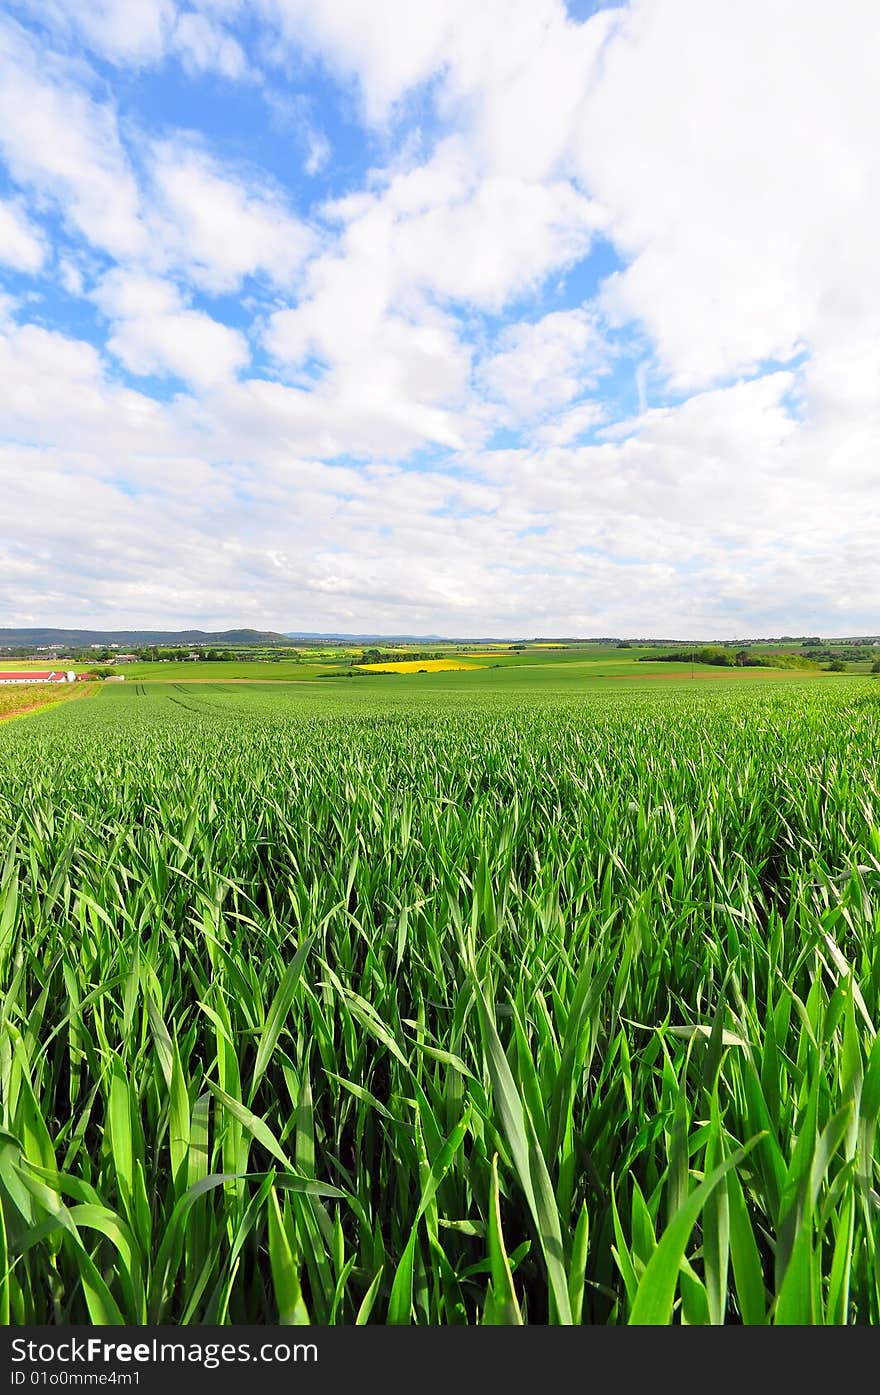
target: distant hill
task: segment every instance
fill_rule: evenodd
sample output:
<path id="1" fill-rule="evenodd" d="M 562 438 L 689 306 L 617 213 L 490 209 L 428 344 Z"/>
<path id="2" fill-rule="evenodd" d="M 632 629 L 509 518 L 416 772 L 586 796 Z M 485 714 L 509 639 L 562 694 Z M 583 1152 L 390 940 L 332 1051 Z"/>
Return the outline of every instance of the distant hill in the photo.
<path id="1" fill-rule="evenodd" d="M 52 646 L 76 648 L 91 645 L 111 645 L 140 646 L 153 644 L 167 646 L 193 644 L 208 645 L 256 646 L 289 645 L 289 637 L 278 632 L 238 629 L 216 632 L 207 632 L 195 629 L 176 631 L 140 630 L 79 630 L 47 628 L 0 628 L 0 648 L 29 646 L 33 648 Z"/>
<path id="2" fill-rule="evenodd" d="M 82 648 L 91 645 L 137 647 L 148 645 L 259 646 L 288 646 L 292 643 L 357 644 L 375 643 L 428 645 L 442 643 L 469 644 L 538 643 L 611 645 L 620 642 L 619 637 L 539 636 L 535 637 L 497 636 L 444 636 L 436 634 L 391 634 L 379 632 L 275 632 L 245 628 L 214 632 L 192 629 L 175 631 L 155 630 L 101 630 L 37 627 L 33 628 L 0 628 L 0 649 L 53 647 Z M 686 643 L 691 646 L 703 641 L 684 641 L 666 638 L 629 636 L 627 642 L 634 646 L 657 646 Z M 781 640 L 767 639 L 704 641 L 731 644 L 801 643 L 804 637 L 783 636 Z M 874 643 L 880 636 L 868 636 L 844 641 L 837 637 L 815 643 Z"/>
<path id="3" fill-rule="evenodd" d="M 465 636 L 430 634 L 394 634 L 374 631 L 370 632 L 288 632 L 287 638 L 293 642 L 360 644 L 370 643 L 397 644 L 445 644 L 490 645 L 531 642 L 516 636 Z M 555 641 L 556 642 L 579 642 L 574 640 Z"/>
<path id="4" fill-rule="evenodd" d="M 312 641 L 354 643 L 363 643 L 373 641 L 404 643 L 443 643 L 458 642 L 435 634 L 421 635 L 388 634 L 376 632 L 355 633 L 303 632 L 289 632 L 286 638 L 296 641 Z M 467 642 L 482 642 L 469 640 Z"/>
<path id="5" fill-rule="evenodd" d="M 28 647 L 35 649 L 45 646 L 79 648 L 91 645 L 115 645 L 137 647 L 148 645 L 163 645 L 288 646 L 292 643 L 337 643 L 360 644 L 373 642 L 419 644 L 454 643 L 500 643 L 499 637 L 452 637 L 433 634 L 390 634 L 373 631 L 360 633 L 330 632 L 291 632 L 287 633 L 241 629 L 213 632 L 191 629 L 176 631 L 142 630 L 82 630 L 37 627 L 33 628 L 0 628 L 0 649 Z"/>

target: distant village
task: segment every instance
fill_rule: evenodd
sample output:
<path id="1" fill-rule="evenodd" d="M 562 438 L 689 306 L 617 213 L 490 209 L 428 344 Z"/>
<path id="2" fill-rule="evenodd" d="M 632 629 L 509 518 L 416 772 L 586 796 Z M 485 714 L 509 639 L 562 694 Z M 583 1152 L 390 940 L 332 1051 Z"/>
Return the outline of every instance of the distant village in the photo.
<path id="1" fill-rule="evenodd" d="M 28 662 L 73 663 L 92 662 L 103 665 L 115 665 L 145 662 L 158 662 L 205 661 L 216 662 L 244 660 L 253 660 L 262 656 L 251 651 L 241 652 L 225 649 L 205 648 L 199 649 L 146 647 L 136 652 L 123 652 L 118 645 L 89 644 L 73 650 L 54 646 L 39 646 L 32 650 L 27 650 L 23 647 L 5 646 L 0 651 L 5 657 L 21 659 Z"/>

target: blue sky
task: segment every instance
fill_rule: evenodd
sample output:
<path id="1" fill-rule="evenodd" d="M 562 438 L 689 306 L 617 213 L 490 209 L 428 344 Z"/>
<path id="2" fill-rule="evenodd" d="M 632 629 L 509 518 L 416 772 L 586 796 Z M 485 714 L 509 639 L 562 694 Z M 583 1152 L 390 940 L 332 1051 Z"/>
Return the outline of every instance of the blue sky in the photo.
<path id="1" fill-rule="evenodd" d="M 876 538 L 880 363 L 880 293 L 872 228 L 877 226 L 876 136 L 880 127 L 866 6 L 845 0 L 846 23 L 830 27 L 819 4 L 745 0 L 735 24 L 722 0 L 639 0 L 615 6 L 555 0 L 341 0 L 331 8 L 299 0 L 12 0 L 0 21 L 0 392 L 1 612 L 4 624 L 257 625 L 283 629 L 706 636 L 878 631 Z"/>

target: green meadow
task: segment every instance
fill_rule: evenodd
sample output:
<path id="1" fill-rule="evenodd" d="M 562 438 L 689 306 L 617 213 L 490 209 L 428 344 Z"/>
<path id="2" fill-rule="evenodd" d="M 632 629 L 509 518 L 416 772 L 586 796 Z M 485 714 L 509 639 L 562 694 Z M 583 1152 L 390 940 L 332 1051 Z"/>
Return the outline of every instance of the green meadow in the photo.
<path id="1" fill-rule="evenodd" d="M 226 664 L 214 681 L 145 681 L 143 673 L 0 729 L 0 1323 L 843 1324 L 880 1322 L 880 788 L 880 686 L 869 677 L 648 664 L 611 651 L 528 651 L 468 672 L 359 677 L 300 663 L 288 683 L 247 683 Z"/>
<path id="2" fill-rule="evenodd" d="M 641 680 L 655 675 L 666 680 L 679 675 L 708 680 L 754 678 L 756 669 L 660 661 L 659 656 L 676 646 L 578 642 L 556 645 L 533 643 L 514 648 L 507 642 L 496 645 L 425 641 L 424 645 L 377 643 L 385 667 L 428 655 L 471 663 L 488 670 L 513 669 L 522 674 L 525 682 L 553 681 L 570 667 L 581 671 L 580 680 L 629 676 Z M 0 667 L 37 668 L 51 666 L 70 668 L 79 673 L 105 669 L 128 682 L 171 683 L 305 682 L 343 677 L 358 669 L 367 645 L 304 646 L 295 651 L 248 651 L 229 661 L 169 659 L 160 662 L 143 660 L 108 667 L 99 659 L 79 658 L 67 661 L 4 660 Z M 796 644 L 776 650 L 764 643 L 750 646 L 751 654 L 771 664 L 776 651 L 787 656 L 799 652 Z M 847 663 L 848 671 L 867 674 L 871 664 L 865 659 Z M 792 674 L 784 668 L 756 670 L 768 677 Z"/>

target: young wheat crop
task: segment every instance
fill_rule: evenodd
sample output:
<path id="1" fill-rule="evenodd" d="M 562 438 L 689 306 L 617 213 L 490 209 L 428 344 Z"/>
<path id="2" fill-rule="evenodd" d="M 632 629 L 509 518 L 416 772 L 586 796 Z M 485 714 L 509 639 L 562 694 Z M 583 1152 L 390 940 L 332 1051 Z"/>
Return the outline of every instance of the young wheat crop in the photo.
<path id="1" fill-rule="evenodd" d="M 864 681 L 628 692 L 563 699 L 408 702 L 322 692 L 121 689 L 0 730 L 0 1321 L 19 1323 L 877 1323 L 880 1319 L 878 1155 L 880 966 L 880 701 Z"/>

